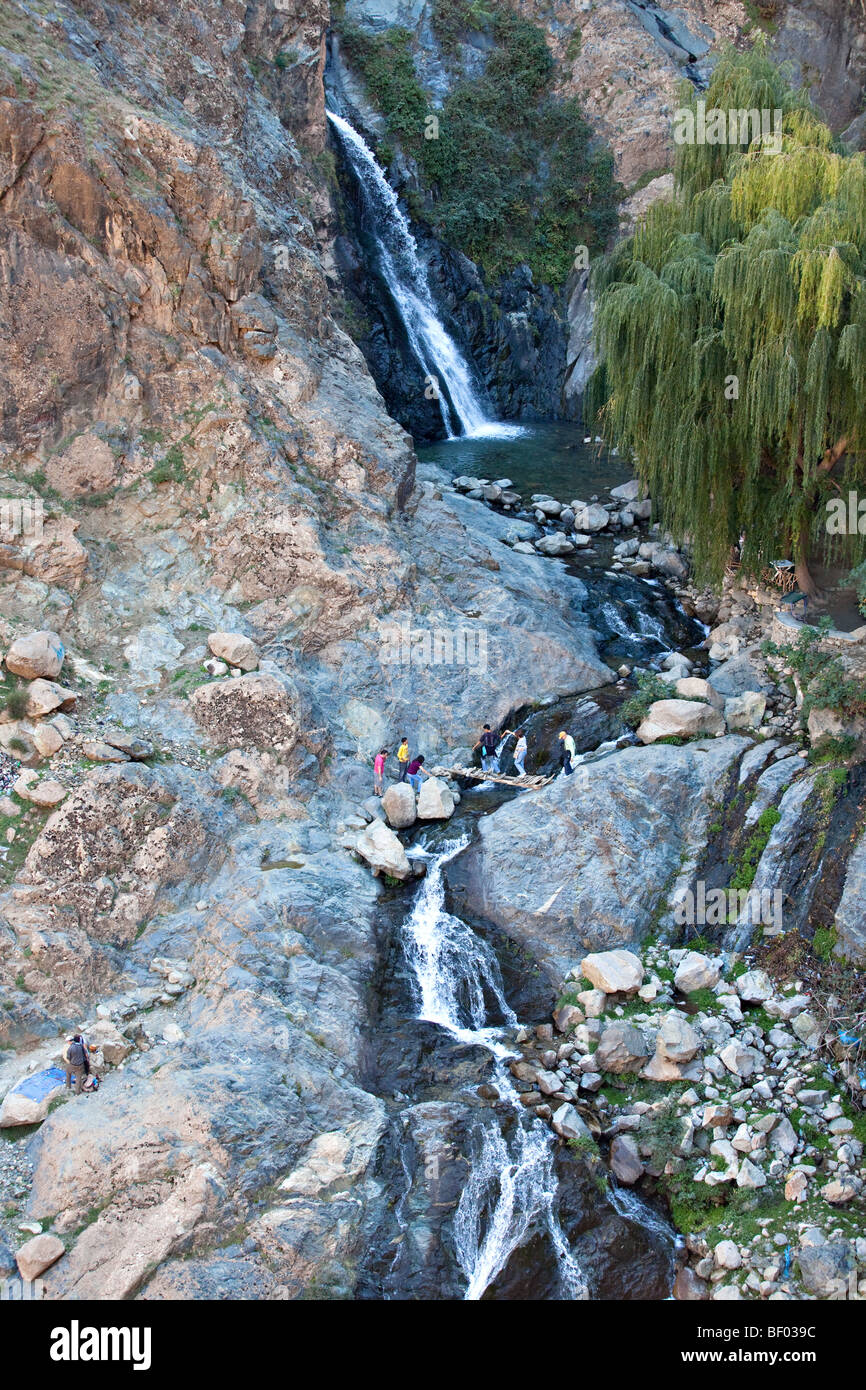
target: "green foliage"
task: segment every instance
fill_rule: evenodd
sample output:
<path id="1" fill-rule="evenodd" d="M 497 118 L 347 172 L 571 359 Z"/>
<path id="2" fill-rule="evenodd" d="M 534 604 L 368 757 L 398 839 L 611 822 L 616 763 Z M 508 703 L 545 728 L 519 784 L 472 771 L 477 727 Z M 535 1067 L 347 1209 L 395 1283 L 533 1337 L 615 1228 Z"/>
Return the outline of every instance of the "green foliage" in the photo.
<path id="1" fill-rule="evenodd" d="M 186 481 L 186 471 L 183 452 L 180 444 L 174 443 L 166 452 L 162 460 L 150 471 L 149 476 L 152 482 L 157 485 L 167 482 L 173 482 L 182 483 Z"/>
<path id="2" fill-rule="evenodd" d="M 781 555 L 806 563 L 812 539 L 841 548 L 862 547 L 862 538 L 828 537 L 825 525 L 830 473 L 843 467 L 842 488 L 866 479 L 866 155 L 845 153 L 809 106 L 806 94 L 791 89 L 760 39 L 749 52 L 725 51 L 702 98 L 708 109 L 782 111 L 782 150 L 775 154 L 760 143 L 677 145 L 674 200 L 654 203 L 631 236 L 595 269 L 597 349 L 600 363 L 589 390 L 588 417 L 621 452 L 635 454 L 638 475 L 661 505 L 661 519 L 678 539 L 691 538 L 698 582 L 719 582 L 732 547 L 743 534 L 742 569 L 753 574 Z M 683 91 L 683 106 L 696 111 L 697 93 Z"/>
<path id="3" fill-rule="evenodd" d="M 461 37 L 467 33 L 480 31 L 489 27 L 493 16 L 491 10 L 485 7 L 483 0 L 435 0 L 432 16 L 432 28 L 442 51 L 449 58 L 456 54 Z"/>
<path id="4" fill-rule="evenodd" d="M 703 987 L 688 993 L 687 998 L 694 1007 L 696 1012 L 713 1013 L 718 1012 L 720 1007 L 716 996 L 710 988 Z"/>
<path id="5" fill-rule="evenodd" d="M 833 951 L 837 941 L 837 934 L 835 926 L 828 928 L 820 928 L 815 931 L 812 941 L 812 950 L 820 959 L 829 961 L 833 955 Z"/>
<path id="6" fill-rule="evenodd" d="M 620 706 L 620 715 L 627 726 L 636 729 L 646 716 L 651 705 L 658 700 L 671 698 L 672 687 L 653 672 L 639 671 L 636 678 L 638 691 Z"/>
<path id="7" fill-rule="evenodd" d="M 438 235 L 470 256 L 495 278 L 527 262 L 538 281 L 560 285 L 570 273 L 577 244 L 600 250 L 616 225 L 616 197 L 611 154 L 591 148 L 591 131 L 577 102 L 552 96 L 553 61 L 542 30 L 503 6 L 486 11 L 463 0 L 451 0 L 437 9 L 447 52 L 456 48 L 458 33 L 467 28 L 483 28 L 493 44 L 483 75 L 456 81 L 440 110 L 433 113 L 415 73 L 409 31 L 396 27 L 374 37 L 350 27 L 343 37 L 348 60 L 360 69 L 373 101 L 386 117 L 389 132 L 417 162 L 427 198 L 415 201 L 414 215 L 427 217 Z M 426 115 L 436 114 L 439 124 L 438 139 L 425 139 Z"/>
<path id="8" fill-rule="evenodd" d="M 799 675 L 804 688 L 804 697 L 801 712 L 804 721 L 815 708 L 834 710 L 843 715 L 855 718 L 866 714 L 866 689 L 861 681 L 849 676 L 839 656 L 825 652 L 820 641 L 832 624 L 830 618 L 822 618 L 817 626 L 803 626 L 795 643 L 781 645 L 768 641 L 762 643 L 762 652 L 781 659 Z"/>
<path id="9" fill-rule="evenodd" d="M 866 617 L 866 559 L 852 570 L 848 578 L 848 582 L 855 588 L 858 599 L 858 605 L 861 613 Z"/>
<path id="10" fill-rule="evenodd" d="M 747 890 L 752 886 L 759 861 L 768 841 L 773 828 L 782 817 L 777 807 L 768 807 L 762 813 L 736 862 L 736 866 L 728 885 L 730 889 Z"/>

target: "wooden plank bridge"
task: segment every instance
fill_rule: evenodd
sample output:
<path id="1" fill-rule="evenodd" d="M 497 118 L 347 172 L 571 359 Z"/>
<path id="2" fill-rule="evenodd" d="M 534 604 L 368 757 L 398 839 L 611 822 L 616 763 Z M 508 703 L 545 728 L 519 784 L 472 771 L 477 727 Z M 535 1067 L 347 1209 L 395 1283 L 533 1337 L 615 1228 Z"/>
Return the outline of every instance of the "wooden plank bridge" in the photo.
<path id="1" fill-rule="evenodd" d="M 521 777 L 507 776 L 500 773 L 486 772 L 473 767 L 439 767 L 430 769 L 432 775 L 442 778 L 460 778 L 481 783 L 488 781 L 495 783 L 530 790 L 540 789 L 555 780 L 556 774 L 546 776 L 525 774 Z"/>

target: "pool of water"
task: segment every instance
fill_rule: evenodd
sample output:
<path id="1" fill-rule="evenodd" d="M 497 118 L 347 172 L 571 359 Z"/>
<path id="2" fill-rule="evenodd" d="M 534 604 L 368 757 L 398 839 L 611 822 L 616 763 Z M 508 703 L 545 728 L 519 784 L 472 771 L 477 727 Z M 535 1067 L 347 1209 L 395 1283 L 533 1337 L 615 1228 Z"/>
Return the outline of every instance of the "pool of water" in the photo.
<path id="1" fill-rule="evenodd" d="M 491 479 L 510 478 L 516 490 L 527 499 L 532 493 L 547 492 L 561 501 L 590 500 L 593 494 L 606 495 L 608 489 L 630 479 L 633 471 L 618 457 L 584 442 L 586 432 L 583 425 L 572 423 L 552 423 L 526 424 L 518 436 L 511 438 L 460 438 L 422 447 L 417 450 L 419 460 L 437 465 L 455 477 L 466 474 Z"/>

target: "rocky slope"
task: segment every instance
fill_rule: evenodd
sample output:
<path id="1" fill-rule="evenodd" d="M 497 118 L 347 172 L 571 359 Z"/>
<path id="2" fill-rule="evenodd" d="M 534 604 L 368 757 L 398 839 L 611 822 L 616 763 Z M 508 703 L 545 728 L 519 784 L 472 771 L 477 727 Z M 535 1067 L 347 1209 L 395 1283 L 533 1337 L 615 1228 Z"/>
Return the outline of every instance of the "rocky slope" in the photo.
<path id="1" fill-rule="evenodd" d="M 411 440 L 389 415 L 359 350 L 341 326 L 324 114 L 325 7 L 254 3 L 113 6 L 92 0 L 33 7 L 11 0 L 0 18 L 0 405 L 2 494 L 43 501 L 42 531 L 4 532 L 0 549 L 0 641 L 5 657 L 0 718 L 0 1090 L 57 1061 L 67 1030 L 82 1027 L 95 1045 L 105 1082 L 98 1096 L 42 1105 L 38 1131 L 18 1092 L 4 1100 L 11 1161 L 0 1164 L 1 1274 L 26 1222 L 61 1241 L 43 1275 L 50 1298 L 350 1297 L 384 1205 L 385 1090 L 369 1079 L 370 986 L 379 979 L 383 890 L 347 847 L 369 819 L 370 753 L 406 730 L 432 761 L 517 709 L 613 682 L 586 617 L 587 585 L 555 560 L 514 548 L 513 521 L 416 474 Z M 743 748 L 735 736 L 708 745 L 629 751 L 572 785 L 605 812 L 614 834 L 660 839 L 652 870 L 658 889 L 709 825 L 709 785 Z M 552 894 L 576 848 L 592 863 L 599 930 L 621 942 L 641 925 L 639 893 L 574 814 L 572 787 L 557 785 L 525 802 L 520 854 L 539 849 L 542 811 L 560 827 L 550 842 Z M 494 864 L 482 909 L 560 968 L 573 948 L 574 890 L 549 915 L 549 942 Z M 427 668 L 386 659 L 387 633 L 404 622 L 428 631 L 485 630 L 485 662 Z M 419 1154 L 461 1134 L 452 1112 L 413 1111 Z M 840 916 L 857 933 L 859 850 L 845 883 Z M 513 810 L 491 816 L 470 864 L 482 861 Z"/>

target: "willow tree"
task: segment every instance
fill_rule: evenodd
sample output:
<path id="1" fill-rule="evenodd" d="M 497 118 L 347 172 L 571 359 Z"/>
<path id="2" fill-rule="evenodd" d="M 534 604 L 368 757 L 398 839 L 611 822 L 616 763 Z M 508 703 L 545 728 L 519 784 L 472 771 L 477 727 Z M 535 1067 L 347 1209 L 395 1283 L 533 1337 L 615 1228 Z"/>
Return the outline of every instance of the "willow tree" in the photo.
<path id="1" fill-rule="evenodd" d="M 653 204 L 635 231 L 595 269 L 597 368 L 586 403 L 607 441 L 635 454 L 637 472 L 659 503 L 662 520 L 677 538 L 691 540 L 698 580 L 718 582 L 733 544 L 741 543 L 742 566 L 753 573 L 774 558 L 793 558 L 800 588 L 814 594 L 808 554 L 819 535 L 825 535 L 826 496 L 863 482 L 866 417 L 866 174 L 863 154 L 847 152 L 769 58 L 762 44 L 743 54 L 730 49 L 721 57 L 706 95 L 683 95 L 698 128 L 709 130 L 708 112 L 769 111 L 774 133 L 764 137 L 747 121 L 733 122 L 744 143 L 682 143 L 676 154 L 674 199 Z"/>

